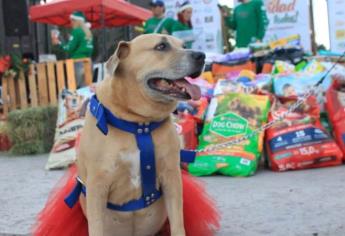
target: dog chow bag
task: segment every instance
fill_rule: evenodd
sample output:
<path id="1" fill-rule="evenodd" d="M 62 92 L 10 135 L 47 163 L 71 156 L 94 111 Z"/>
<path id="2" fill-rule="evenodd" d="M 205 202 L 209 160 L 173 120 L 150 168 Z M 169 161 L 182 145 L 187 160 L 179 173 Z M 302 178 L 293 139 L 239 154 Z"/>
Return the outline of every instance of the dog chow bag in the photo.
<path id="1" fill-rule="evenodd" d="M 321 124 L 320 119 L 320 109 L 315 97 L 310 97 L 307 101 L 294 111 L 285 117 L 283 121 L 277 123 L 266 131 L 266 146 L 269 163 L 272 170 L 277 171 L 281 171 L 303 169 L 329 166 L 340 165 L 342 161 L 342 155 L 341 151 L 337 145 Z M 269 120 L 277 119 L 279 115 L 287 111 L 289 106 L 297 100 L 291 97 L 289 98 L 283 98 L 276 100 L 269 116 Z"/>
<path id="2" fill-rule="evenodd" d="M 50 153 L 48 161 L 46 165 L 46 169 L 58 169 L 67 167 L 75 161 L 76 157 L 76 141 L 78 132 L 80 132 L 84 125 L 84 119 L 89 99 L 93 94 L 93 87 L 85 87 L 78 90 L 74 92 L 67 90 L 65 90 L 60 94 L 58 106 L 58 114 L 56 130 L 53 147 Z"/>
<path id="3" fill-rule="evenodd" d="M 268 96 L 234 93 L 229 93 L 224 95 L 220 95 L 212 99 L 207 115 L 203 131 L 199 139 L 199 149 L 203 149 L 208 147 L 241 137 L 244 135 L 249 134 L 254 130 L 266 123 L 270 104 Z M 261 155 L 263 143 L 263 132 L 239 144 L 233 146 L 205 152 L 199 153 L 194 163 L 188 165 L 188 169 L 191 174 L 198 176 L 210 175 L 216 173 L 231 176 L 249 176 L 255 173 Z"/>

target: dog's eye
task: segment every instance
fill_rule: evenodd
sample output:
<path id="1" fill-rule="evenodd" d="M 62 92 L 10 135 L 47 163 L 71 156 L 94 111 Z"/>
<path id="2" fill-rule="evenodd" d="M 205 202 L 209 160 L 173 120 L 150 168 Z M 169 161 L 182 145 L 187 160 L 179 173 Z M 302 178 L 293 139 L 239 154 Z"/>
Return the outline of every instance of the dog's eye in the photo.
<path id="1" fill-rule="evenodd" d="M 166 43 L 161 43 L 157 45 L 157 47 L 156 45 L 154 49 L 158 51 L 164 51 L 168 49 L 168 44 Z"/>

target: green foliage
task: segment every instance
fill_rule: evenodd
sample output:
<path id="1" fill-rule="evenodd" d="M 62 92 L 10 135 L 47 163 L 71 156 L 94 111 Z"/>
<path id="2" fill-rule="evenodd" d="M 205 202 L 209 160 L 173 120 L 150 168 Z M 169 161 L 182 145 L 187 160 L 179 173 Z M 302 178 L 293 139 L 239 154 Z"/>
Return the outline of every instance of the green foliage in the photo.
<path id="1" fill-rule="evenodd" d="M 8 120 L 8 126 L 9 134 L 11 141 L 13 145 L 10 151 L 13 154 L 19 155 L 36 154 L 49 152 L 53 144 L 54 138 L 57 115 L 57 107 L 50 107 L 28 108 L 29 109 L 16 110 L 9 113 Z"/>
<path id="2" fill-rule="evenodd" d="M 14 78 L 17 79 L 20 77 L 18 76 L 21 71 L 25 74 L 28 74 L 31 61 L 30 60 L 26 58 L 22 58 L 22 57 L 16 54 L 12 54 L 4 56 L 9 58 L 8 64 L 10 66 L 3 72 L 5 77 L 10 76 L 10 74 L 13 74 Z M 0 57 L 0 59 L 2 58 L 2 64 L 3 62 L 3 58 L 5 57 Z"/>

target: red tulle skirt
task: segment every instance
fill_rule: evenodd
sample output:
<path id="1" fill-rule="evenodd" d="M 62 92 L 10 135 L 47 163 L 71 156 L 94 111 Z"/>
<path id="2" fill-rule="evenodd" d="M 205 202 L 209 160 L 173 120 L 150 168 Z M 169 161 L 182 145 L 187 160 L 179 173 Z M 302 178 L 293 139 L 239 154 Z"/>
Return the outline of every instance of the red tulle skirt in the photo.
<path id="1" fill-rule="evenodd" d="M 83 213 L 79 202 L 71 209 L 65 204 L 64 199 L 72 190 L 75 185 L 76 171 L 76 167 L 73 165 L 55 187 L 50 195 L 45 207 L 39 214 L 32 233 L 35 236 L 87 236 L 88 232 L 87 221 Z M 183 186 L 184 214 L 184 222 L 187 236 L 212 236 L 219 228 L 220 216 L 212 199 L 208 196 L 202 183 L 184 171 L 182 173 Z M 159 235 L 170 236 L 168 223 Z"/>

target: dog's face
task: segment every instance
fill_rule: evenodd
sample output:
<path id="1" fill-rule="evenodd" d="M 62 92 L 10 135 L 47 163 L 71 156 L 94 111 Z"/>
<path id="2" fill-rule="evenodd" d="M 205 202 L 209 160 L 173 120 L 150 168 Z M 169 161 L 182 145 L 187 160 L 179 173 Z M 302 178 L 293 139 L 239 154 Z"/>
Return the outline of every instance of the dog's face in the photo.
<path id="1" fill-rule="evenodd" d="M 73 113 L 73 112 L 77 113 L 80 110 L 81 106 L 81 102 L 83 99 L 83 97 L 77 94 L 67 94 L 65 100 L 65 104 L 64 104 L 66 108 L 68 113 Z"/>
<path id="2" fill-rule="evenodd" d="M 129 86 L 133 95 L 146 100 L 149 100 L 154 103 L 167 104 L 175 104 L 177 100 L 186 100 L 190 99 L 197 100 L 200 98 L 200 89 L 196 86 L 189 83 L 184 77 L 190 77 L 194 78 L 200 75 L 204 67 L 204 61 L 205 57 L 204 53 L 183 49 L 183 45 L 182 41 L 167 35 L 150 34 L 140 36 L 129 42 L 120 42 L 117 49 L 108 61 L 106 67 L 109 74 L 116 80 L 120 79 Z"/>

